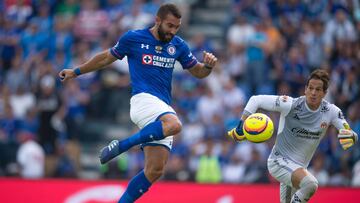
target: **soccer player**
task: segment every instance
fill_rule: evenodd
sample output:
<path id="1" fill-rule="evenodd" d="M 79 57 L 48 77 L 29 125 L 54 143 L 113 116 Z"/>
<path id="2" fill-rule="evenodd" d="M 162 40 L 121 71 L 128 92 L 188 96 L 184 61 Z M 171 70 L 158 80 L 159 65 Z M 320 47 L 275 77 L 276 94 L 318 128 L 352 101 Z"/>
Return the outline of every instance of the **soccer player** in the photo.
<path id="1" fill-rule="evenodd" d="M 318 182 L 314 176 L 308 172 L 307 167 L 315 151 L 330 125 L 335 126 L 339 131 L 338 138 L 343 149 L 345 150 L 352 146 L 358 139 L 357 134 L 351 130 L 340 109 L 336 106 L 323 99 L 327 91 L 329 84 L 329 76 L 327 72 L 321 69 L 317 69 L 311 73 L 307 80 L 305 88 L 305 95 L 297 98 L 292 98 L 288 96 L 280 96 L 260 95 L 251 97 L 246 106 L 238 126 L 228 132 L 229 136 L 237 141 L 242 141 L 246 139 L 242 130 L 243 122 L 250 114 L 254 113 L 260 108 L 270 111 L 275 111 L 280 112 L 280 119 L 278 129 L 278 133 L 275 144 L 268 159 L 267 163 L 270 174 L 280 182 L 280 199 L 282 203 L 299 203 L 308 202 L 318 188 Z M 239 135 L 239 139 L 236 139 L 235 135 Z"/>
<path id="2" fill-rule="evenodd" d="M 104 164 L 132 147 L 141 143 L 145 158 L 145 169 L 131 179 L 125 192 L 119 201 L 120 203 L 133 202 L 143 195 L 156 180 L 160 178 L 164 171 L 165 165 L 169 156 L 169 152 L 172 146 L 173 136 L 177 134 L 181 131 L 182 125 L 174 110 L 170 105 L 171 97 L 171 85 L 172 77 L 175 61 L 178 60 L 184 69 L 188 70 L 192 75 L 198 78 L 204 78 L 210 74 L 218 59 L 213 54 L 204 51 L 202 64 L 193 56 L 184 40 L 175 35 L 179 29 L 181 22 L 181 13 L 175 4 L 164 4 L 158 9 L 155 23 L 153 27 L 140 30 L 127 31 L 118 41 L 115 46 L 110 49 L 97 54 L 93 58 L 74 69 L 64 69 L 59 74 L 60 78 L 64 81 L 68 80 L 89 72 L 98 70 L 112 63 L 116 60 L 127 56 L 129 68 L 132 90 L 132 97 L 130 101 L 130 116 L 132 120 L 141 130 L 137 133 L 124 140 L 114 140 L 107 146 L 102 149 L 100 156 L 100 162 Z"/>

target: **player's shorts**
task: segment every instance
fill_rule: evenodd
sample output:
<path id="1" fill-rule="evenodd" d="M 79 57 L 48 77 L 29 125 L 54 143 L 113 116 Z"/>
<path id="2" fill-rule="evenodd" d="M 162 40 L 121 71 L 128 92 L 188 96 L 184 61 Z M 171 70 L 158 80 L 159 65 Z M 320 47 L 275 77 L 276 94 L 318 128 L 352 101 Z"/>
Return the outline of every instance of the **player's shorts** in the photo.
<path id="1" fill-rule="evenodd" d="M 277 180 L 282 183 L 288 186 L 292 187 L 291 177 L 293 172 L 297 169 L 300 168 L 304 168 L 303 166 L 281 155 L 280 153 L 273 149 L 268 159 L 267 164 L 268 169 L 270 174 Z"/>
<path id="2" fill-rule="evenodd" d="M 157 97 L 147 93 L 140 93 L 131 97 L 130 102 L 130 117 L 133 123 L 137 125 L 141 129 L 147 125 L 153 122 L 158 120 L 161 116 L 169 113 L 176 114 L 173 108 Z M 155 145 L 160 145 L 164 146 L 168 149 L 171 150 L 173 142 L 173 136 L 169 136 L 163 139 L 142 144 L 142 146 L 152 145 L 157 146 Z"/>

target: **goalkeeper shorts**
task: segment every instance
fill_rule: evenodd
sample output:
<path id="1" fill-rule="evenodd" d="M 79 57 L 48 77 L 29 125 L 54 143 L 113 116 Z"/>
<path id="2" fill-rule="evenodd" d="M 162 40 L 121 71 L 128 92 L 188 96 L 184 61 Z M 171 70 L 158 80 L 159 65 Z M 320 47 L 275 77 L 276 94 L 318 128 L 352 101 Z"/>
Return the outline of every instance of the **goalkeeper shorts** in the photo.
<path id="1" fill-rule="evenodd" d="M 273 150 L 269 158 L 268 157 L 267 165 L 270 175 L 280 182 L 285 184 L 288 186 L 293 187 L 292 184 L 291 178 L 292 174 L 296 169 L 300 168 L 304 168 L 303 166 L 283 156 L 278 152 L 276 152 L 273 148 Z"/>

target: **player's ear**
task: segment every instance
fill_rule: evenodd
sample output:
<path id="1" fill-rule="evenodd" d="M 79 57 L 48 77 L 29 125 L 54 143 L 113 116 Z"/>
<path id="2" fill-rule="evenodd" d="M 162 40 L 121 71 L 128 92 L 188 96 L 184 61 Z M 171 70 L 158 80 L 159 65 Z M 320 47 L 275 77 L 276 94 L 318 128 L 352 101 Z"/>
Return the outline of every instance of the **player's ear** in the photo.
<path id="1" fill-rule="evenodd" d="M 155 17 L 155 22 L 157 26 L 160 25 L 161 21 L 161 18 L 158 16 Z"/>

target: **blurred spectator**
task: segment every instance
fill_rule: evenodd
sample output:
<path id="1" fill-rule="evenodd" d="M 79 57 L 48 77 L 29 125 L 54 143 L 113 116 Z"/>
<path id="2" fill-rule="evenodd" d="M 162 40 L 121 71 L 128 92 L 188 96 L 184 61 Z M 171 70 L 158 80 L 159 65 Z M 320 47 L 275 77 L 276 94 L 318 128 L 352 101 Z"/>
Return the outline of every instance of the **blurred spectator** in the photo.
<path id="1" fill-rule="evenodd" d="M 221 114 L 219 113 L 223 110 L 221 109 L 222 103 L 221 98 L 217 97 L 210 88 L 206 87 L 205 86 L 205 91 L 203 95 L 200 97 L 197 105 L 197 109 L 201 120 L 204 124 L 208 124 L 212 121 L 211 120 L 215 114 Z"/>
<path id="2" fill-rule="evenodd" d="M 315 22 L 306 24 L 308 25 L 304 29 L 305 31 L 301 39 L 305 45 L 306 51 L 305 49 L 307 63 L 310 67 L 310 71 L 314 70 L 316 68 L 321 68 L 326 59 L 325 46 L 325 40 L 323 36 L 323 27 L 322 22 L 318 21 Z"/>
<path id="3" fill-rule="evenodd" d="M 199 157 L 198 163 L 198 167 L 196 172 L 196 176 L 195 178 L 198 183 L 219 183 L 222 179 L 221 170 L 219 161 L 218 156 L 212 154 L 214 145 L 214 143 L 212 139 L 206 139 L 205 153 Z"/>
<path id="4" fill-rule="evenodd" d="M 19 33 L 18 33 L 14 24 L 14 21 L 10 19 L 2 18 L 4 19 L 0 19 L 0 25 L 1 23 L 0 30 L 0 55 L 2 63 L 3 64 L 0 64 L 1 69 L 0 70 L 0 80 L 5 76 L 7 71 L 12 67 L 14 66 L 13 61 L 16 55 L 17 47 L 17 46 L 19 42 Z"/>
<path id="5" fill-rule="evenodd" d="M 353 169 L 353 175 L 352 173 L 353 177 L 352 180 L 351 185 L 355 187 L 359 187 L 360 185 L 360 160 L 356 162 Z"/>
<path id="6" fill-rule="evenodd" d="M 11 95 L 10 98 L 10 104 L 12 107 L 14 113 L 14 117 L 17 119 L 24 119 L 26 115 L 26 114 L 30 109 L 35 107 L 35 97 L 33 93 L 28 91 L 25 91 L 25 87 L 21 86 L 19 86 L 16 91 L 16 93 Z"/>
<path id="7" fill-rule="evenodd" d="M 6 7 L 6 14 L 8 18 L 12 19 L 15 23 L 17 28 L 18 28 L 22 29 L 28 19 L 33 13 L 33 12 L 32 8 L 30 4 L 30 0 L 17 0 L 14 2 L 13 0 L 12 2 L 7 4 Z"/>
<path id="8" fill-rule="evenodd" d="M 222 172 L 223 180 L 225 183 L 241 183 L 243 180 L 245 174 L 246 164 L 244 164 L 240 157 L 239 157 L 234 154 L 233 153 L 230 157 L 229 163 L 228 163 L 222 168 Z"/>
<path id="9" fill-rule="evenodd" d="M 43 178 L 45 174 L 44 175 L 45 159 L 45 153 L 43 149 L 34 139 L 35 134 L 33 134 L 30 132 L 23 131 L 19 133 L 18 138 L 21 144 L 17 153 L 17 163 L 19 164 L 21 177 L 26 178 Z"/>
<path id="10" fill-rule="evenodd" d="M 74 18 L 77 13 L 79 12 L 80 8 L 80 7 L 79 3 L 75 0 L 63 0 L 57 5 L 56 10 L 56 14 L 60 15 L 60 17 L 64 17 L 70 19 L 70 20 Z"/>
<path id="11" fill-rule="evenodd" d="M 131 9 L 131 13 L 128 14 L 123 17 L 120 22 L 120 25 L 123 29 L 128 30 L 138 29 L 146 27 L 150 25 L 150 23 L 152 23 L 154 17 L 148 13 L 143 12 L 141 8 L 142 4 L 138 2 L 135 2 L 132 7 Z"/>
<path id="12" fill-rule="evenodd" d="M 354 42 L 356 39 L 356 33 L 355 28 L 352 22 L 349 20 L 348 15 L 345 10 L 345 9 L 341 7 L 336 7 L 334 13 L 334 18 L 328 21 L 325 28 L 325 33 L 324 31 L 325 37 L 326 47 L 328 51 L 333 49 L 336 41 L 345 41 Z"/>
<path id="13" fill-rule="evenodd" d="M 266 183 L 268 182 L 267 173 L 268 173 L 267 170 L 266 162 L 261 155 L 261 153 L 255 148 L 253 148 L 251 152 L 251 160 L 250 162 L 251 164 L 246 165 L 246 167 L 243 182 L 248 183 Z"/>
<path id="14" fill-rule="evenodd" d="M 54 154 L 56 151 L 56 143 L 58 136 L 57 132 L 51 122 L 54 115 L 60 108 L 62 104 L 61 103 L 59 96 L 56 91 L 55 86 L 55 79 L 49 75 L 41 77 L 39 87 L 39 91 L 36 96 L 37 100 L 37 107 L 39 114 L 39 119 L 40 123 L 39 130 L 39 142 L 44 148 L 46 154 Z"/>
<path id="15" fill-rule="evenodd" d="M 77 38 L 85 41 L 93 43 L 97 43 L 99 39 L 109 24 L 108 14 L 104 11 L 100 9 L 98 1 L 94 0 L 81 0 L 81 9 L 75 20 L 74 25 L 74 33 Z"/>
<path id="16" fill-rule="evenodd" d="M 319 185 L 324 186 L 328 184 L 329 179 L 329 175 L 327 171 L 325 169 L 325 162 L 326 160 L 324 154 L 317 152 L 312 160 L 312 164 L 308 169 L 311 174 L 313 174 L 318 181 L 319 183 Z"/>

